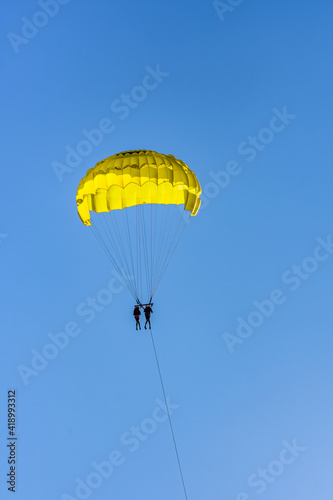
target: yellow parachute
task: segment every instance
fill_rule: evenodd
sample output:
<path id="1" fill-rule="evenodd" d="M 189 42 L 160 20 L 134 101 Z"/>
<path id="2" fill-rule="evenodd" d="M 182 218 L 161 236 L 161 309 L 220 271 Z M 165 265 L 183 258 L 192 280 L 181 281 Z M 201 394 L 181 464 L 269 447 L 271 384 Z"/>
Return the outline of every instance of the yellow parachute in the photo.
<path id="1" fill-rule="evenodd" d="M 200 206 L 201 187 L 195 175 L 186 164 L 171 155 L 166 155 L 147 150 L 137 150 L 118 153 L 97 163 L 95 167 L 88 170 L 84 178 L 80 181 L 76 196 L 79 217 L 84 224 L 92 227 L 96 236 L 136 300 L 141 303 L 142 294 L 147 292 L 150 302 L 189 219 L 185 214 L 196 215 Z M 183 210 L 178 209 L 183 205 Z"/>

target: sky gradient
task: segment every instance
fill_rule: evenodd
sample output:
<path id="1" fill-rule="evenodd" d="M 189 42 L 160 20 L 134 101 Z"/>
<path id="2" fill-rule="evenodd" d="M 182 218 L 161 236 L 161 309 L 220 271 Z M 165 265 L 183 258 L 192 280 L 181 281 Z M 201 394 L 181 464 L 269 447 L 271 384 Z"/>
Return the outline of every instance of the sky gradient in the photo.
<path id="1" fill-rule="evenodd" d="M 0 497 L 12 498 L 5 479 L 8 472 L 7 390 L 16 390 L 16 500 L 68 500 L 88 498 L 95 500 L 181 500 L 184 496 L 150 337 L 136 332 L 132 312 L 133 300 L 87 228 L 78 219 L 75 200 L 76 189 L 85 172 L 103 158 L 124 150 L 149 149 L 180 158 L 195 172 L 203 188 L 202 207 L 196 217 L 192 217 L 154 299 L 153 330 L 189 500 L 315 500 L 333 499 L 332 448 L 332 324 L 333 234 L 332 223 L 332 68 L 333 2 L 254 0 L 216 2 L 192 1 L 29 0 L 1 3 L 1 54 L 2 58 L 1 127 L 2 166 L 0 188 L 2 206 L 0 228 L 1 276 L 1 406 Z"/>

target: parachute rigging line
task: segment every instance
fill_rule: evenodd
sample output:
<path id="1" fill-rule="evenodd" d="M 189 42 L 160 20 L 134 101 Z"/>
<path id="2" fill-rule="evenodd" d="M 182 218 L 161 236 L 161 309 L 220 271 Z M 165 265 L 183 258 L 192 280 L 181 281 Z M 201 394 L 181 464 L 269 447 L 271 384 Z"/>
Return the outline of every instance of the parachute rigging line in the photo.
<path id="1" fill-rule="evenodd" d="M 190 218 L 190 214 L 189 214 L 185 224 L 177 240 L 173 249 L 171 248 L 174 244 L 179 227 L 180 227 L 181 221 L 184 217 L 185 213 L 185 208 L 184 210 L 181 214 L 181 217 L 178 224 L 177 229 L 174 235 L 167 254 L 163 264 L 161 267 L 160 273 L 156 281 L 156 284 L 153 290 L 151 295 L 153 296 L 156 291 L 165 272 L 177 247 L 182 236 L 189 222 Z"/>
<path id="2" fill-rule="evenodd" d="M 138 303 L 151 301 L 158 287 L 176 247 L 184 226 L 187 222 L 184 212 L 180 215 L 182 205 L 189 216 L 195 216 L 199 210 L 201 189 L 195 174 L 185 163 L 171 155 L 166 155 L 148 150 L 124 151 L 99 161 L 94 167 L 89 169 L 79 183 L 76 195 L 78 214 L 84 226 L 92 226 L 93 233 L 120 275 L 122 280 Z"/>
<path id="3" fill-rule="evenodd" d="M 150 329 L 151 338 L 154 352 L 157 366 L 160 380 L 164 398 L 167 411 L 170 428 L 176 455 L 180 474 L 184 492 L 186 500 L 188 499 L 185 484 L 181 465 L 179 456 L 175 437 L 172 424 L 171 417 L 168 405 L 162 377 L 159 363 L 156 349 L 153 334 L 152 329 Z"/>
<path id="4" fill-rule="evenodd" d="M 128 278 L 128 280 L 132 286 L 132 290 L 136 291 L 135 290 L 135 285 L 133 281 L 134 279 L 130 272 L 129 266 L 129 262 L 127 258 L 127 255 L 125 251 L 122 239 L 117 222 L 117 219 L 114 213 L 109 212 L 109 217 L 107 220 L 107 214 L 103 213 L 105 224 L 108 230 L 109 237 L 112 238 L 113 233 L 115 236 L 113 240 L 114 242 L 114 247 L 116 248 L 118 256 Z M 111 221 L 111 226 L 113 222 L 113 231 L 111 231 L 111 228 L 107 221 Z M 122 252 L 121 255 L 118 248 L 118 244 Z M 115 240 L 117 236 L 117 241 Z"/>
<path id="5" fill-rule="evenodd" d="M 132 274 L 134 283 L 134 287 L 137 291 L 137 285 L 134 268 L 133 253 L 132 247 L 132 243 L 129 226 L 128 218 L 128 214 L 127 210 L 123 210 L 123 217 L 126 218 L 126 222 L 127 234 L 129 249 L 130 256 L 132 268 Z"/>
<path id="6" fill-rule="evenodd" d="M 150 280 L 149 269 L 148 245 L 147 242 L 146 227 L 143 206 L 142 208 L 142 205 L 137 208 L 140 210 L 140 214 L 142 219 L 142 228 L 143 250 L 144 256 L 145 270 L 146 278 L 147 294 L 148 298 L 150 295 L 149 284 Z"/>
<path id="7" fill-rule="evenodd" d="M 136 301 L 138 298 L 134 291 L 132 287 L 132 285 L 128 280 L 124 273 L 119 267 L 117 263 L 109 249 L 107 247 L 99 231 L 95 225 L 91 224 L 92 231 L 95 237 L 106 254 L 115 267 L 118 273 L 124 284 L 128 289 Z"/>

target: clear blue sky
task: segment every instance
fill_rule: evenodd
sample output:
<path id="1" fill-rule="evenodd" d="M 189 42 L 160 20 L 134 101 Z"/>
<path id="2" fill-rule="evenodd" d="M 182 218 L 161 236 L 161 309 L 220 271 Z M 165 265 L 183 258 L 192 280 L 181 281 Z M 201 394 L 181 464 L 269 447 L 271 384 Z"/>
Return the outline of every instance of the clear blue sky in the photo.
<path id="1" fill-rule="evenodd" d="M 75 193 L 79 180 L 97 161 L 123 150 L 144 148 L 172 154 L 186 162 L 196 173 L 204 191 L 204 206 L 188 227 L 156 295 L 153 319 L 154 333 L 167 394 L 173 409 L 172 419 L 189 500 L 296 500 L 333 499 L 332 448 L 332 286 L 333 272 L 332 181 L 332 36 L 333 6 L 331 1 L 244 0 L 214 7 L 213 1 L 135 1 L 79 0 L 45 2 L 5 0 L 1 6 L 2 91 L 1 142 L 2 151 L 0 244 L 1 262 L 1 398 L 0 497 L 12 498 L 3 479 L 9 470 L 7 440 L 7 391 L 15 388 L 17 397 L 16 500 L 117 499 L 176 500 L 184 498 L 169 428 L 160 402 L 163 398 L 149 335 L 136 335 L 132 314 L 133 299 L 114 277 L 112 267 L 76 214 Z M 84 133 L 100 126 L 104 125 L 103 137 L 82 154 L 66 158 L 67 153 L 83 146 Z M 109 285 L 112 289 L 112 301 L 85 317 L 80 312 Z M 110 466 L 97 473 L 100 463 L 114 461 L 112 472 Z M 128 104 L 120 103 L 124 94 L 137 96 Z M 32 359 L 43 352 L 54 359 Z M 77 490 L 78 479 L 89 485 Z"/>

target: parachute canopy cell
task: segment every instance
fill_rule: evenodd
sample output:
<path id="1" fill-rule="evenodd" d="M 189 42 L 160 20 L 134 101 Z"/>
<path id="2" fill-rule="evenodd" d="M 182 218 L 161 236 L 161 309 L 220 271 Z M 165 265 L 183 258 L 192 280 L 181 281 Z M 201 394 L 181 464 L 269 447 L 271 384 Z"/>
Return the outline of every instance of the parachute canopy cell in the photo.
<path id="1" fill-rule="evenodd" d="M 109 157 L 97 163 L 95 167 L 88 170 L 85 176 L 80 182 L 76 196 L 79 216 L 85 225 L 91 225 L 90 218 L 90 212 L 106 212 L 144 204 L 184 205 L 184 209 L 194 215 L 199 211 L 201 188 L 196 176 L 185 163 L 171 155 L 166 155 L 147 150 L 138 150 L 122 152 Z"/>

